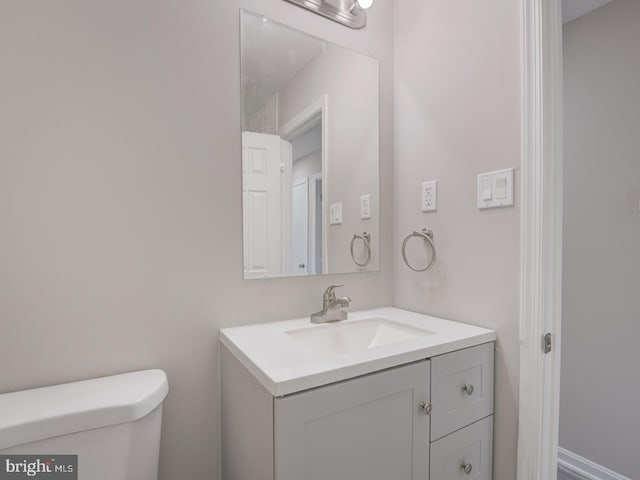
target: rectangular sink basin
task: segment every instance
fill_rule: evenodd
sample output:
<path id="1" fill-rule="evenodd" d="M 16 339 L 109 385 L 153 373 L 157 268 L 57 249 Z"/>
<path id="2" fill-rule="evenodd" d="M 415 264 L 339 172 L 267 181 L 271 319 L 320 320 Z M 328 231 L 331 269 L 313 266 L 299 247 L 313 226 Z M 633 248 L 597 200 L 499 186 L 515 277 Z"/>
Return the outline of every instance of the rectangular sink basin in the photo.
<path id="1" fill-rule="evenodd" d="M 401 324 L 382 318 L 373 318 L 353 322 L 329 324 L 287 331 L 286 334 L 307 347 L 319 353 L 330 355 L 356 353 L 382 346 L 394 344 L 435 334 L 434 332 Z"/>

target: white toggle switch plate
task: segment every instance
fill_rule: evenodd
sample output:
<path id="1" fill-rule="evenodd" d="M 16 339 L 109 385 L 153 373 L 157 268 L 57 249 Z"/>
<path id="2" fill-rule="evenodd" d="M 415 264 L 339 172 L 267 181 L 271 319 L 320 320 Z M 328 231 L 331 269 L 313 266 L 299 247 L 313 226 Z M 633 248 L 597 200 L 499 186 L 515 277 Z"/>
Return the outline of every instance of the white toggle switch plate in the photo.
<path id="1" fill-rule="evenodd" d="M 483 209 L 510 206 L 514 206 L 514 169 L 509 169 L 501 170 L 478 175 L 477 180 L 477 205 L 479 209 Z"/>
<path id="2" fill-rule="evenodd" d="M 330 215 L 329 223 L 332 225 L 342 224 L 343 220 L 342 219 L 342 202 L 330 204 Z"/>
<path id="3" fill-rule="evenodd" d="M 371 209 L 370 202 L 370 194 L 365 194 L 360 197 L 360 213 L 361 219 L 369 219 L 371 218 L 370 207 Z"/>
<path id="4" fill-rule="evenodd" d="M 421 210 L 424 212 L 432 212 L 437 210 L 437 180 L 431 180 L 433 181 L 423 182 L 421 188 Z"/>

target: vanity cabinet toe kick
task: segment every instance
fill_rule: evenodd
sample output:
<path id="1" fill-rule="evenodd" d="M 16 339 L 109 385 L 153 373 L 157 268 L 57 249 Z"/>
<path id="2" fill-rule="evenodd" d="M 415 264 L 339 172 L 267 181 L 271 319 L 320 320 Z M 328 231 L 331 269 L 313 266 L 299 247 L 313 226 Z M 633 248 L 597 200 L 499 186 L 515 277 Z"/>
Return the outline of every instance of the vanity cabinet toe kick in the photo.
<path id="1" fill-rule="evenodd" d="M 222 467 L 224 480 L 409 480 L 415 479 L 442 480 L 468 479 L 492 480 L 494 341 L 374 373 L 282 397 L 273 397 L 234 356 L 225 346 L 221 348 L 222 415 Z"/>

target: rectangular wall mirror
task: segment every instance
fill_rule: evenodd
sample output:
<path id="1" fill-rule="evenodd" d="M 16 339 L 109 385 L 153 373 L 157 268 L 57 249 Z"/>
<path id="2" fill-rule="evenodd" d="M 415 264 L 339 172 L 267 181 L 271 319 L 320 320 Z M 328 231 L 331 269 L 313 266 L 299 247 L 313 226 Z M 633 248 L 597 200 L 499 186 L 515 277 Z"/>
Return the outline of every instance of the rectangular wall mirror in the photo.
<path id="1" fill-rule="evenodd" d="M 241 10 L 242 173 L 244 273 L 245 279 L 373 271 L 379 268 L 379 70 L 377 60 L 249 12 Z"/>

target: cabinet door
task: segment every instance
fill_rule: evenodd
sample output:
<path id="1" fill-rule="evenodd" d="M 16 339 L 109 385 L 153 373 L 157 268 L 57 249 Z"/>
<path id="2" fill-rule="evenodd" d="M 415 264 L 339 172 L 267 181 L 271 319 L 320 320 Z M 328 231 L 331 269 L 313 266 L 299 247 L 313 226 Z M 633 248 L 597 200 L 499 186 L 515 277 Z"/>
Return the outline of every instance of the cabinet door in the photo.
<path id="1" fill-rule="evenodd" d="M 429 441 L 430 419 L 420 404 L 429 402 L 430 364 L 428 360 L 278 399 L 275 402 L 275 460 L 276 480 L 427 480 L 429 473 Z"/>

